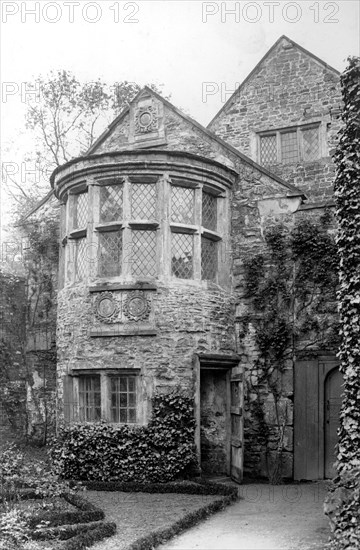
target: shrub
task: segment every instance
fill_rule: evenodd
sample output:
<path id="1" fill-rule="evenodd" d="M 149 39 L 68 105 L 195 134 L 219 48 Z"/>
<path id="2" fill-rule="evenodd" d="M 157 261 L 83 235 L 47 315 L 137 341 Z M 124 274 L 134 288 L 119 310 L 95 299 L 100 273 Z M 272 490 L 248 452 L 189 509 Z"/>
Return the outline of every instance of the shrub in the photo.
<path id="1" fill-rule="evenodd" d="M 352 468 L 352 470 L 344 470 L 339 477 L 334 480 L 331 489 L 324 506 L 325 512 L 329 517 L 333 532 L 332 540 L 329 546 L 332 550 L 339 550 L 360 548 L 360 462 L 359 460 L 357 466 Z"/>
<path id="2" fill-rule="evenodd" d="M 166 395 L 157 395 L 153 400 L 153 418 L 147 426 L 133 427 L 127 425 L 119 426 L 104 423 L 88 424 L 76 424 L 63 428 L 61 435 L 52 446 L 52 456 L 64 478 L 80 480 L 105 481 L 167 482 L 188 474 L 197 465 L 194 441 L 195 426 L 194 411 L 192 399 L 176 391 Z"/>
<path id="3" fill-rule="evenodd" d="M 65 493 L 74 493 L 78 490 L 78 486 L 71 488 L 67 482 L 59 479 L 57 472 L 51 467 L 41 460 L 30 459 L 12 443 L 0 453 L 0 498 L 8 503 L 16 502 L 23 492 L 24 488 L 30 488 L 34 490 L 31 493 L 32 497 L 46 498 L 49 497 L 53 498 L 58 497 Z"/>

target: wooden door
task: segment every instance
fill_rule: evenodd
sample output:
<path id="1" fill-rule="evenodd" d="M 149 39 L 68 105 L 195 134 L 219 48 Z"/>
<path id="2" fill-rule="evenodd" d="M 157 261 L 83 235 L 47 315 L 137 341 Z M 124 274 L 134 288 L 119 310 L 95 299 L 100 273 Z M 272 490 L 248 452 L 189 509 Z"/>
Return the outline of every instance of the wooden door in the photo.
<path id="1" fill-rule="evenodd" d="M 342 400 L 341 396 L 343 379 L 341 373 L 337 367 L 330 372 L 326 378 L 325 383 L 325 442 L 324 446 L 325 458 L 325 478 L 333 478 L 336 474 L 334 467 L 334 463 L 336 459 L 336 448 L 338 441 L 338 434 L 337 434 L 340 423 L 340 411 Z"/>
<path id="2" fill-rule="evenodd" d="M 294 480 L 313 480 L 333 477 L 334 473 L 332 466 L 335 459 L 334 449 L 337 442 L 337 430 L 339 423 L 339 412 L 341 404 L 342 382 L 342 376 L 338 369 L 338 362 L 334 356 L 322 356 L 317 359 L 296 362 L 294 372 Z"/>
<path id="3" fill-rule="evenodd" d="M 322 478 L 319 451 L 320 444 L 319 421 L 319 376 L 318 359 L 306 361 L 298 361 L 295 363 L 294 390 L 294 480 L 313 480 Z"/>
<path id="4" fill-rule="evenodd" d="M 230 405 L 231 403 L 230 411 L 231 423 L 230 446 L 231 461 L 230 470 L 231 479 L 239 483 L 242 481 L 243 471 L 243 448 L 242 444 L 243 440 L 243 399 L 242 374 L 233 374 L 230 379 Z"/>

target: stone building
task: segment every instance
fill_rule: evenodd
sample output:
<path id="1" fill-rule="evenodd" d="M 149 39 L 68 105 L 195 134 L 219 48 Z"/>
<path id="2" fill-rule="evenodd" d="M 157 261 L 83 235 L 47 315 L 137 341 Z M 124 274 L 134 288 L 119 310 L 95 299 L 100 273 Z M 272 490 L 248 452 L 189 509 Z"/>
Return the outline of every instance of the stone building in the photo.
<path id="1" fill-rule="evenodd" d="M 241 320 L 248 306 L 242 297 L 244 259 L 264 247 L 264 232 L 268 226 L 280 221 L 292 226 L 301 217 L 317 218 L 332 203 L 331 188 L 334 173 L 330 153 L 336 142 L 340 107 L 339 73 L 286 37 L 280 37 L 206 129 L 149 88 L 145 88 L 84 155 L 58 168 L 50 179 L 61 210 L 57 316 L 57 401 L 59 422 L 106 420 L 113 423 L 145 424 L 151 416 L 151 398 L 155 392 L 167 392 L 175 386 L 186 389 L 195 396 L 197 426 L 196 443 L 203 472 L 231 476 L 239 482 L 244 474 L 267 476 L 264 456 L 268 451 L 259 444 L 247 385 L 257 353 L 254 338 L 241 336 Z M 339 399 L 339 382 L 333 350 L 319 350 L 288 365 L 283 377 L 288 391 L 282 402 L 288 410 L 282 468 L 284 478 L 317 479 L 329 474 L 326 467 L 332 457 L 324 454 L 337 427 L 334 421 L 324 437 L 324 400 L 328 397 L 336 409 Z M 273 423 L 273 402 L 265 402 L 265 416 Z M 312 415 L 301 414 L 311 409 Z"/>

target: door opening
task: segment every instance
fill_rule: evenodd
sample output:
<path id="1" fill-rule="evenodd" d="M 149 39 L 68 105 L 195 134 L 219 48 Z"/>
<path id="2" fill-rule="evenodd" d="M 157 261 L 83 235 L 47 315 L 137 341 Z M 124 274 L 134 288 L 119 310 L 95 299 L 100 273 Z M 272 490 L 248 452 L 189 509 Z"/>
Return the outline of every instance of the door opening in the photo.
<path id="1" fill-rule="evenodd" d="M 230 475 L 229 438 L 229 432 L 230 413 L 228 395 L 228 374 L 227 370 L 221 369 L 201 369 L 200 374 L 200 434 L 201 466 L 204 474 L 213 475 Z"/>

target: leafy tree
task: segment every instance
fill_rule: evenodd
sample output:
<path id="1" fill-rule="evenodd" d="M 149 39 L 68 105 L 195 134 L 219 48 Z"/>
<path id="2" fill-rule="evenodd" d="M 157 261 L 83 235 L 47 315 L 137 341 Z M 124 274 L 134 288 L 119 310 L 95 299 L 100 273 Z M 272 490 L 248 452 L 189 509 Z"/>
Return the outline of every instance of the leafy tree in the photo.
<path id="1" fill-rule="evenodd" d="M 36 204 L 49 190 L 49 178 L 52 171 L 58 166 L 69 160 L 86 152 L 105 128 L 132 100 L 141 88 L 137 83 L 125 81 L 118 82 L 111 85 L 99 79 L 95 81 L 82 83 L 74 74 L 66 70 L 60 70 L 45 77 L 41 75 L 35 79 L 33 89 L 35 93 L 29 95 L 26 114 L 26 127 L 31 133 L 34 144 L 33 151 L 25 156 L 24 162 L 34 170 L 34 174 L 29 174 L 24 182 L 20 172 L 12 174 L 10 169 L 6 171 L 4 184 L 8 193 L 15 202 L 15 217 L 20 218 Z M 8 151 L 14 157 L 14 143 Z M 156 85 L 150 83 L 149 88 L 159 91 Z"/>

